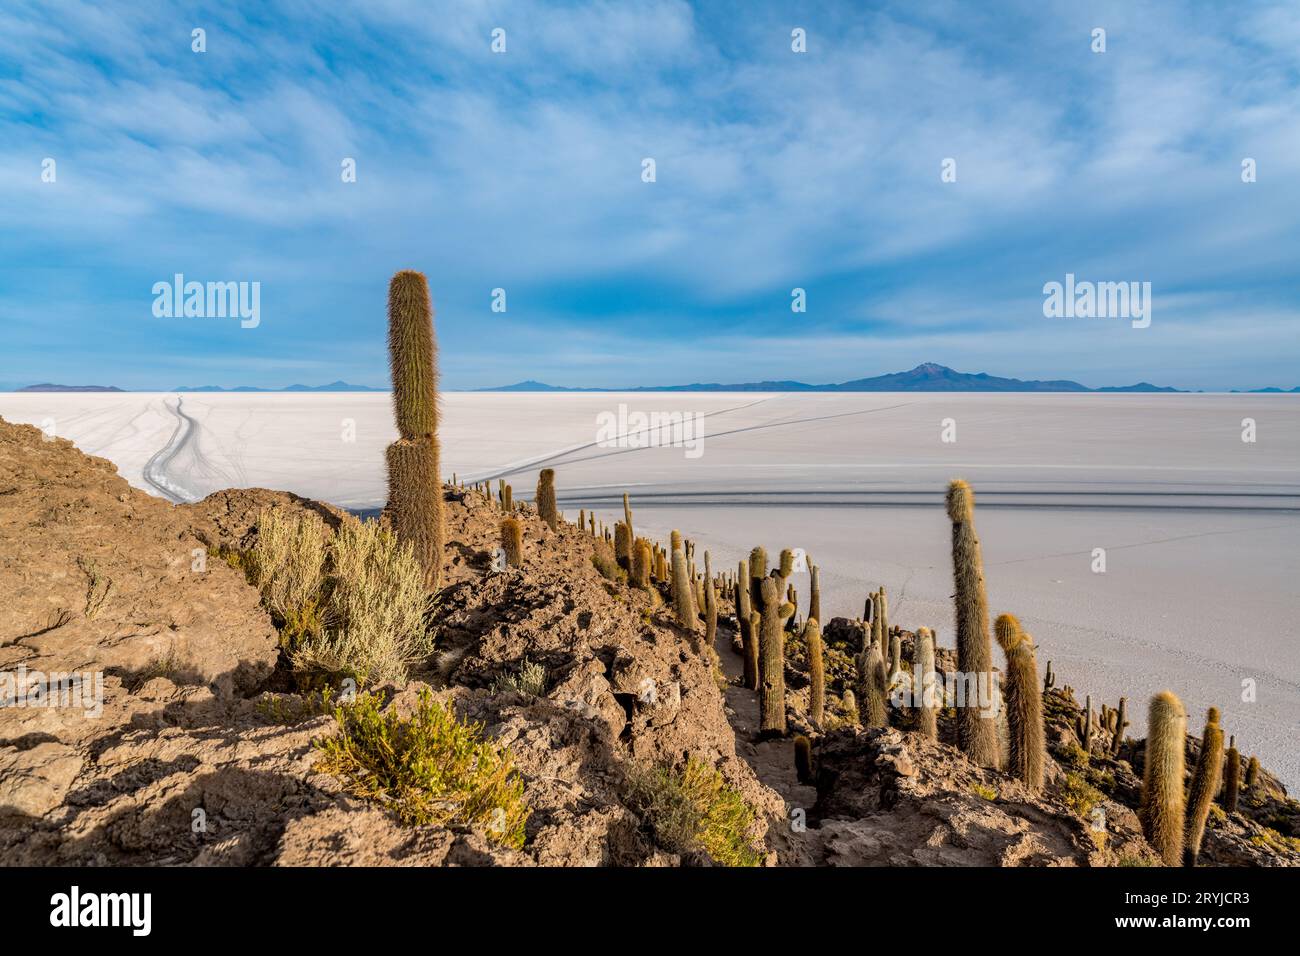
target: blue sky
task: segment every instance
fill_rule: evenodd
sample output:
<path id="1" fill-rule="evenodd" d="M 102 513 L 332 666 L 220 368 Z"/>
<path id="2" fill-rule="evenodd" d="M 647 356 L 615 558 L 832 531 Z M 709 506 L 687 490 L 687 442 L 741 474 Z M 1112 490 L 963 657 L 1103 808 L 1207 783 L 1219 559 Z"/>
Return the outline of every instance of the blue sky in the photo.
<path id="1" fill-rule="evenodd" d="M 898 3 L 685 2 L 473 3 L 73 3 L 8 1 L 0 9 L 0 387 L 42 381 L 162 388 L 198 384 L 385 383 L 384 297 L 388 276 L 401 267 L 427 272 L 435 302 L 444 386 L 467 389 L 529 379 L 590 387 L 779 378 L 837 382 L 937 362 L 963 370 L 1110 385 L 1138 381 L 1206 389 L 1300 384 L 1300 17 L 1293 3 L 902 2 Z M 1044 318 L 1042 285 L 1071 273 L 1096 281 L 1151 281 L 1153 323 Z M 180 271 L 189 279 L 261 282 L 261 322 L 154 317 L 152 286 Z M 790 312 L 791 288 L 807 290 L 808 312 Z M 1241 182 L 1242 158 L 1257 161 L 1258 182 Z M 807 30 L 807 53 L 791 52 L 793 28 Z M 957 159 L 957 182 L 940 182 L 944 158 Z M 657 182 L 641 182 L 642 158 L 656 159 Z M 492 289 L 506 289 L 508 312 L 491 311 Z M 193 28 L 207 30 L 207 53 L 191 51 Z M 343 158 L 356 159 L 357 182 L 340 181 Z M 1093 28 L 1106 29 L 1106 53 L 1091 52 Z M 491 52 L 491 31 L 506 30 L 506 53 Z M 41 182 L 43 159 L 56 160 L 56 182 Z"/>

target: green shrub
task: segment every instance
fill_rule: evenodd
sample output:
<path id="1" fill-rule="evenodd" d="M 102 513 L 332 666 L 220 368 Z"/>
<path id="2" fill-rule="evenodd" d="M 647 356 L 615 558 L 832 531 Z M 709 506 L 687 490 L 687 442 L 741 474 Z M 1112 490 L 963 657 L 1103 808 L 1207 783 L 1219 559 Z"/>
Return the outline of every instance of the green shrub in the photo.
<path id="1" fill-rule="evenodd" d="M 753 867 L 762 863 L 762 853 L 752 844 L 749 832 L 755 821 L 755 814 L 737 791 L 727 785 L 718 770 L 692 756 L 681 771 L 665 766 L 638 768 L 630 777 L 630 804 L 649 824 L 659 845 L 670 852 L 682 853 L 703 849 L 719 865 Z"/>
<path id="2" fill-rule="evenodd" d="M 380 697 L 367 693 L 334 711 L 340 733 L 315 743 L 322 757 L 315 769 L 345 778 L 352 793 L 383 802 L 407 825 L 437 824 L 483 830 L 492 841 L 518 849 L 524 845 L 526 822 L 530 812 L 524 798 L 523 784 L 515 772 L 509 751 L 481 738 L 482 724 L 465 724 L 436 702 L 427 690 L 421 693 L 416 710 L 409 718 L 382 712 Z"/>
<path id="3" fill-rule="evenodd" d="M 1061 798 L 1073 812 L 1082 818 L 1087 818 L 1093 808 L 1103 801 L 1104 797 L 1102 793 L 1090 785 L 1082 774 L 1071 772 L 1066 774 L 1060 793 Z"/>

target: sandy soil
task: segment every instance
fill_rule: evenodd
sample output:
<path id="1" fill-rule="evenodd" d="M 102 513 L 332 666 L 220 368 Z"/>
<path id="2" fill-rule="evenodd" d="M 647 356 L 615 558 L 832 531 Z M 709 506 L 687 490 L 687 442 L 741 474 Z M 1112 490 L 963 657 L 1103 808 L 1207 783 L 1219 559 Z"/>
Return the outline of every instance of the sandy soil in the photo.
<path id="1" fill-rule="evenodd" d="M 1300 614 L 1300 548 L 1300 396 L 1053 395 L 451 394 L 443 396 L 444 469 L 468 478 L 507 478 L 520 498 L 530 496 L 538 467 L 555 466 L 562 509 L 585 507 L 612 521 L 619 493 L 631 491 L 640 529 L 663 535 L 674 526 L 713 551 L 718 567 L 732 563 L 755 544 L 803 547 L 822 565 L 826 614 L 857 615 L 867 587 L 887 586 L 895 623 L 937 627 L 942 643 L 952 644 L 948 531 L 940 501 L 946 479 L 960 474 L 976 488 L 991 606 L 1019 614 L 1064 682 L 1103 696 L 1141 701 L 1166 685 L 1178 691 L 1194 714 L 1217 704 L 1234 734 L 1292 787 L 1300 786 L 1300 755 L 1294 745 L 1300 672 L 1293 631 Z M 227 486 L 273 486 L 357 509 L 378 508 L 384 497 L 382 449 L 394 436 L 386 394 L 210 395 L 169 395 L 0 395 L 0 416 L 45 427 L 116 463 L 132 484 L 188 501 Z M 632 410 L 703 413 L 704 442 L 698 458 L 679 448 L 597 446 L 597 416 L 622 404 Z M 1106 574 L 1093 573 L 1093 548 L 1106 548 Z M 1256 420 L 1257 442 L 1240 440 L 1245 417 Z M 943 419 L 954 419 L 958 441 L 942 442 Z M 1139 705 L 1132 733 L 1144 731 Z"/>

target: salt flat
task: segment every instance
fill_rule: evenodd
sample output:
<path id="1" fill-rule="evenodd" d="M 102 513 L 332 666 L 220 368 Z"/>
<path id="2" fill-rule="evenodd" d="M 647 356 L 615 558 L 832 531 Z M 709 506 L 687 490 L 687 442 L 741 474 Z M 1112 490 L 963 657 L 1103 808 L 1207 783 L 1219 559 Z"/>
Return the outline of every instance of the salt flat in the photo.
<path id="1" fill-rule="evenodd" d="M 1143 733 L 1145 700 L 1166 686 L 1181 694 L 1197 727 L 1210 704 L 1223 708 L 1226 729 L 1293 787 L 1300 786 L 1300 659 L 1296 631 L 1300 599 L 1300 396 L 1290 395 L 535 393 L 451 393 L 443 395 L 443 472 L 471 479 L 503 477 L 529 498 L 539 467 L 555 467 L 561 505 L 573 519 L 581 506 L 612 522 L 623 490 L 632 493 L 639 532 L 664 537 L 675 526 L 713 553 L 718 568 L 730 568 L 754 546 L 805 548 L 822 568 L 826 615 L 859 615 L 867 588 L 887 586 L 893 622 L 936 627 L 942 643 L 953 643 L 949 530 L 941 499 L 948 478 L 962 476 L 974 485 L 991 609 L 1017 613 L 1065 683 L 1110 703 L 1128 695 L 1135 733 Z M 384 503 L 383 449 L 395 436 L 387 394 L 0 394 L 0 416 L 39 425 L 115 462 L 131 483 L 174 499 L 192 499 L 231 485 L 281 488 L 355 509 L 376 509 Z M 645 436 L 599 446 L 598 415 L 616 413 L 622 403 L 626 412 L 700 413 L 704 437 L 699 448 L 635 447 Z M 1093 572 L 1095 548 L 1105 548 L 1106 573 Z M 1242 442 L 1244 418 L 1255 421 L 1255 442 Z M 806 575 L 794 581 L 806 601 Z"/>

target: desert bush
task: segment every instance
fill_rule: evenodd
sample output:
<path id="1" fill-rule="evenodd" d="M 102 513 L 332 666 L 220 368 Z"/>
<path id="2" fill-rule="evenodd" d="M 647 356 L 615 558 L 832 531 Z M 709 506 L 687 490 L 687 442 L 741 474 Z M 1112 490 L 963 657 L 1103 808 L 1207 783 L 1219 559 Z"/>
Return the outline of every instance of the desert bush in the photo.
<path id="1" fill-rule="evenodd" d="M 1077 815 L 1086 819 L 1093 809 L 1104 800 L 1103 794 L 1088 783 L 1086 779 L 1082 774 L 1068 771 L 1060 788 L 1060 796 L 1064 803 Z"/>
<path id="2" fill-rule="evenodd" d="M 353 703 L 334 710 L 340 733 L 315 743 L 322 757 L 315 769 L 344 778 L 353 794 L 382 801 L 407 825 L 437 824 L 483 830 L 490 840 L 518 849 L 524 845 L 526 820 L 531 812 L 525 800 L 522 781 L 514 771 L 510 751 L 482 738 L 482 725 L 462 723 L 425 690 L 410 718 L 402 718 L 393 712 L 383 713 L 379 696 L 363 693 Z"/>
<path id="3" fill-rule="evenodd" d="M 243 563 L 248 579 L 261 593 L 263 603 L 283 630 L 287 624 L 298 625 L 322 604 L 322 584 L 330 536 L 328 528 L 317 515 L 310 513 L 291 513 L 281 509 L 264 509 L 258 514 L 256 543 L 245 555 Z"/>
<path id="4" fill-rule="evenodd" d="M 763 858 L 752 843 L 749 832 L 755 820 L 755 814 L 738 792 L 729 786 L 717 770 L 692 756 L 680 772 L 668 766 L 639 767 L 630 776 L 630 804 L 651 827 L 657 844 L 670 852 L 681 853 L 703 850 L 716 862 L 725 866 L 758 866 Z"/>
<path id="5" fill-rule="evenodd" d="M 330 549 L 326 626 L 317 634 L 306 636 L 291 653 L 294 664 L 301 669 L 355 675 L 362 684 L 388 681 L 405 682 L 408 665 L 432 653 L 433 641 L 423 619 L 429 603 L 424 571 L 408 545 L 400 545 L 394 535 L 375 522 L 346 522 L 339 530 Z"/>
<path id="6" fill-rule="evenodd" d="M 505 691 L 512 691 L 531 697 L 539 697 L 545 694 L 548 677 L 546 669 L 542 664 L 525 659 L 516 673 L 498 679 L 493 686 L 493 693 L 501 693 Z"/>

